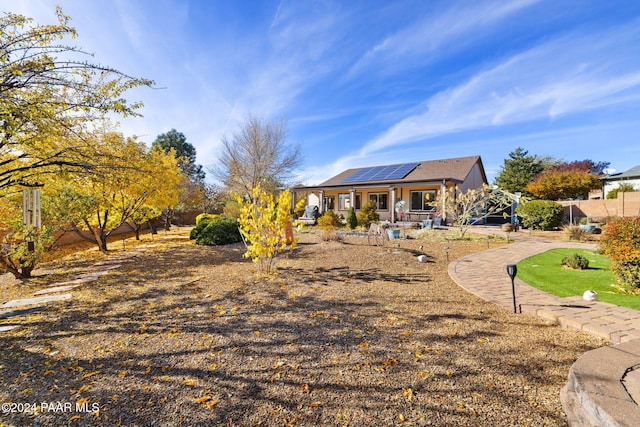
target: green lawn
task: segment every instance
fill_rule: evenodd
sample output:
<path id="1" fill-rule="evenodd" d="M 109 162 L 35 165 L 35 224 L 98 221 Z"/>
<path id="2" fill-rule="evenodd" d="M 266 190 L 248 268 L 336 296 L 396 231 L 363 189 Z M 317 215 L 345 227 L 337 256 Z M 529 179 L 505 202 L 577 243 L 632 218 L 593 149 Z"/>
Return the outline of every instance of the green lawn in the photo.
<path id="1" fill-rule="evenodd" d="M 555 249 L 523 260 L 517 264 L 518 268 L 517 277 L 536 288 L 561 297 L 580 296 L 587 290 L 595 290 L 598 294 L 599 300 L 626 307 L 640 310 L 640 295 L 633 295 L 618 293 L 611 285 L 617 283 L 615 276 L 609 269 L 609 260 L 604 256 L 589 250 L 575 249 Z M 561 266 L 561 262 L 564 257 L 576 253 L 586 257 L 589 261 L 589 268 L 585 270 L 578 270 L 566 269 Z"/>

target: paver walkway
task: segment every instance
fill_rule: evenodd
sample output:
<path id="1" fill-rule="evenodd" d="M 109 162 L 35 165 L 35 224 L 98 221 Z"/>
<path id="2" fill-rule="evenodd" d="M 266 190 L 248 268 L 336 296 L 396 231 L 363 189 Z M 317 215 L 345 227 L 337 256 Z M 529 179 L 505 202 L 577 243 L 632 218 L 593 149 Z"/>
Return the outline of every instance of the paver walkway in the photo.
<path id="1" fill-rule="evenodd" d="M 600 301 L 594 302 L 585 301 L 581 296 L 566 298 L 557 297 L 534 288 L 516 278 L 515 285 L 517 311 L 535 316 L 567 328 L 578 329 L 595 336 L 603 338 L 614 344 L 626 342 L 640 337 L 640 311 L 617 306 Z M 555 248 L 581 248 L 594 249 L 597 245 L 581 243 L 557 241 L 529 236 L 524 233 L 510 233 L 515 242 L 502 247 L 472 254 L 451 262 L 448 269 L 449 275 L 458 285 L 477 296 L 513 312 L 513 297 L 510 279 L 506 272 L 506 265 L 514 264 L 523 259 Z M 496 230 L 492 232 L 485 229 L 472 230 L 476 231 L 495 234 L 503 234 Z"/>
<path id="2" fill-rule="evenodd" d="M 592 335 L 603 338 L 616 345 L 596 349 L 585 353 L 571 368 L 566 385 L 561 392 L 561 400 L 570 427 L 614 427 L 624 426 L 635 427 L 640 425 L 640 409 L 637 403 L 640 399 L 640 339 L 640 311 L 625 308 L 602 302 L 587 302 L 582 297 L 560 298 L 535 289 L 516 278 L 516 308 L 518 312 L 529 314 L 565 327 L 581 330 Z M 526 233 L 511 233 L 515 243 L 495 249 L 477 253 L 455 260 L 449 264 L 449 275 L 458 285 L 479 297 L 510 310 L 514 310 L 511 280 L 506 272 L 506 266 L 542 252 L 557 248 L 595 248 L 595 245 L 570 242 L 562 242 L 527 236 Z M 496 230 L 473 229 L 477 231 L 496 235 L 503 234 Z"/>

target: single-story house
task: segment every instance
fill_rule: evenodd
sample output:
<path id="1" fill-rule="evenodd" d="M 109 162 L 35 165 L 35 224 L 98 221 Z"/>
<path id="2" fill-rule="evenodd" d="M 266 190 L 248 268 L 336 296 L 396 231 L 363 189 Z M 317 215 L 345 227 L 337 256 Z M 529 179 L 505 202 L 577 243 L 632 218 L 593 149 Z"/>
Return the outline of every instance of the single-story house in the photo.
<path id="1" fill-rule="evenodd" d="M 469 188 L 478 188 L 488 183 L 480 155 L 465 157 L 437 160 L 421 161 L 387 165 L 348 169 L 316 186 L 299 186 L 293 188 L 294 203 L 302 198 L 307 198 L 307 205 L 317 206 L 320 214 L 330 210 L 345 216 L 352 205 L 357 212 L 366 201 L 374 202 L 381 220 L 393 223 L 401 220 L 416 221 L 431 218 L 444 212 L 444 208 L 436 205 L 438 194 L 456 185 L 461 192 Z"/>
<path id="2" fill-rule="evenodd" d="M 601 178 L 603 186 L 603 197 L 606 198 L 608 193 L 612 190 L 616 188 L 621 184 L 631 184 L 635 189 L 640 191 L 640 164 L 624 172 L 607 175 Z"/>

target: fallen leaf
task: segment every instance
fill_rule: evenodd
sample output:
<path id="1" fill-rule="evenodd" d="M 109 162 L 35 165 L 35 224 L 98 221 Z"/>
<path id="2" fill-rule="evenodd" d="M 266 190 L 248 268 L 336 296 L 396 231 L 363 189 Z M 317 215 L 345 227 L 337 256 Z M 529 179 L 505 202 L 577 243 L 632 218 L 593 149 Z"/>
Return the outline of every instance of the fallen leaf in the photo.
<path id="1" fill-rule="evenodd" d="M 212 409 L 214 407 L 219 403 L 219 399 L 214 399 L 209 401 L 204 405 L 206 405 L 208 409 Z"/>
<path id="2" fill-rule="evenodd" d="M 96 375 L 100 373 L 99 371 L 94 371 L 83 375 L 83 379 L 89 378 Z"/>
<path id="3" fill-rule="evenodd" d="M 389 366 L 394 365 L 399 363 L 398 359 L 394 358 L 389 358 L 381 363 L 384 364 L 382 365 Z"/>

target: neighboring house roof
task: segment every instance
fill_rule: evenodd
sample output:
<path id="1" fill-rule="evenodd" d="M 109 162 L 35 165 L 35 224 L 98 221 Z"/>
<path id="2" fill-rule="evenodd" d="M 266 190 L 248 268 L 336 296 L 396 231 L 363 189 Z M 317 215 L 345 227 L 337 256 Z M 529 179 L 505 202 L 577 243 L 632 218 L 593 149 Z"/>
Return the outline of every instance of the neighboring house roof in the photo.
<path id="1" fill-rule="evenodd" d="M 606 181 L 611 180 L 615 180 L 636 179 L 640 178 L 640 164 L 624 172 L 611 174 L 601 178 L 602 180 Z"/>
<path id="2" fill-rule="evenodd" d="M 472 156 L 456 158 L 405 163 L 400 164 L 348 169 L 313 188 L 330 187 L 346 187 L 363 185 L 372 186 L 379 185 L 402 184 L 417 182 L 434 182 L 451 181 L 463 183 L 477 163 L 481 172 L 483 181 L 487 182 L 485 173 L 480 156 Z M 411 170 L 405 175 L 397 171 Z M 368 175 L 367 172 L 377 172 L 381 173 Z"/>

